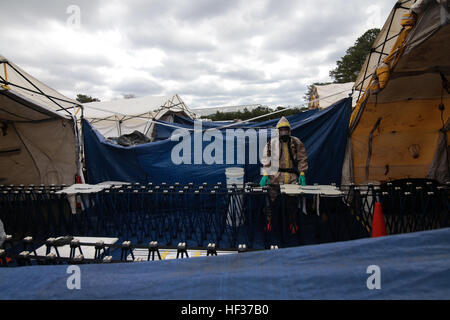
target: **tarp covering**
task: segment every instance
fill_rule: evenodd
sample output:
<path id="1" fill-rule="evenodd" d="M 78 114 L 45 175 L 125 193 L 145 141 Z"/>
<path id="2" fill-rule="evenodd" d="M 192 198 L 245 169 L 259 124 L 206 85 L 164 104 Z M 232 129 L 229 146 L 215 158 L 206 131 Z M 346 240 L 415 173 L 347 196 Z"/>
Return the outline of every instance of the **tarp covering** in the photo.
<path id="1" fill-rule="evenodd" d="M 438 142 L 437 145 L 433 160 L 427 173 L 426 178 L 434 179 L 442 183 L 450 180 L 450 149 L 448 144 L 448 140 L 447 133 L 450 129 L 450 118 L 444 127 L 439 134 Z"/>
<path id="2" fill-rule="evenodd" d="M 0 268 L 0 299 L 183 299 L 191 300 L 200 299 L 271 299 L 436 299 L 450 299 L 450 228 L 431 231 L 292 248 L 209 257 L 192 258 L 188 259 L 120 264 L 81 265 L 81 290 L 68 290 L 67 285 L 68 278 L 67 265 L 12 268 Z M 367 289 L 368 278 L 375 274 L 367 267 L 377 265 L 380 272 L 380 289 Z"/>
<path id="3" fill-rule="evenodd" d="M 371 76 L 384 56 L 390 53 L 395 44 L 399 34 L 402 29 L 400 22 L 403 16 L 413 4 L 413 0 L 399 0 L 391 11 L 375 41 L 372 46 L 374 49 L 367 57 L 355 82 L 355 90 L 364 90 L 369 82 Z"/>
<path id="4" fill-rule="evenodd" d="M 358 184 L 376 181 L 380 182 L 406 178 L 424 178 L 430 170 L 441 130 L 449 118 L 448 107 L 450 103 L 449 79 L 450 75 L 450 12 L 447 2 L 431 1 L 418 1 L 412 9 L 417 15 L 410 14 L 404 23 L 411 21 L 409 25 L 405 23 L 402 33 L 396 47 L 386 43 L 383 53 L 391 51 L 389 56 L 375 58 L 373 50 L 371 61 L 367 74 L 372 80 L 372 84 L 366 92 L 366 99 L 361 98 L 352 115 L 350 127 L 353 151 L 354 182 Z M 392 31 L 401 27 L 400 14 L 406 10 L 396 6 L 394 19 L 388 18 L 384 28 L 390 27 Z M 410 8 L 412 1 L 405 1 L 401 7 Z M 377 50 L 379 43 L 381 32 L 372 49 Z M 365 80 L 362 89 L 366 89 L 369 80 Z M 357 82 L 365 72 L 364 65 Z M 446 180 L 442 176 L 436 178 L 442 182 Z M 384 66 L 378 62 L 387 62 Z M 376 72 L 371 69 L 379 67 Z"/>
<path id="5" fill-rule="evenodd" d="M 246 181 L 259 181 L 260 173 L 260 166 L 259 159 L 249 144 L 249 139 L 245 139 L 245 164 L 239 162 L 239 153 L 237 139 L 226 135 L 227 128 L 219 131 L 222 138 L 223 158 L 218 157 L 216 163 L 208 164 L 202 158 L 199 164 L 195 164 L 196 157 L 203 155 L 210 142 L 203 142 L 203 146 L 197 149 L 193 131 L 186 131 L 191 139 L 190 147 L 192 151 L 191 164 L 184 163 L 175 164 L 172 158 L 174 147 L 182 141 L 168 139 L 132 147 L 124 147 L 111 144 L 84 119 L 83 124 L 85 155 L 88 181 L 93 184 L 105 181 L 110 181 L 168 183 L 215 183 L 220 182 L 225 183 L 225 168 L 235 166 L 245 167 Z M 328 184 L 333 183 L 340 184 L 342 164 L 346 145 L 348 124 L 351 105 L 351 97 L 342 100 L 331 107 L 319 112 L 310 112 L 306 118 L 301 114 L 290 117 L 292 134 L 301 139 L 305 146 L 308 154 L 309 168 L 306 175 L 308 183 Z M 245 130 L 252 130 L 258 137 L 262 131 L 253 128 L 261 126 L 261 123 L 245 124 Z M 234 160 L 231 164 L 225 158 L 226 145 L 230 147 L 234 154 Z M 262 149 L 268 140 L 269 133 L 267 137 L 260 145 L 257 152 L 262 154 Z M 264 124 L 273 128 L 277 120 Z M 248 160 L 254 156 L 258 161 L 253 164 Z M 178 125 L 191 130 L 192 126 Z M 265 127 L 263 132 L 269 131 Z"/>

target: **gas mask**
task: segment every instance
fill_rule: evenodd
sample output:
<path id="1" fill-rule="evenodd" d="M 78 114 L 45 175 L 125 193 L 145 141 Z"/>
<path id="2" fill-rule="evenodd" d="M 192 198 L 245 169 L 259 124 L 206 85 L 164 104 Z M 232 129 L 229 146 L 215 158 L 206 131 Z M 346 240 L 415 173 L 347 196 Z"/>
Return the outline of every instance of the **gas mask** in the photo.
<path id="1" fill-rule="evenodd" d="M 289 128 L 284 127 L 279 129 L 279 137 L 282 142 L 289 142 L 290 132 Z"/>
<path id="2" fill-rule="evenodd" d="M 283 135 L 280 135 L 280 140 L 283 142 L 288 142 L 290 136 L 289 134 L 285 135 L 287 134 Z"/>

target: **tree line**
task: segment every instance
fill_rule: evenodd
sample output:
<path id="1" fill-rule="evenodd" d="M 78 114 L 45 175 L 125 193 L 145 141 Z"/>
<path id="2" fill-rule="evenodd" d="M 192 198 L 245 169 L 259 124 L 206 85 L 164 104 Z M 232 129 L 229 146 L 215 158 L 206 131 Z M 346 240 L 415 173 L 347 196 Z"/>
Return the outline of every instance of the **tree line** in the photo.
<path id="1" fill-rule="evenodd" d="M 214 121 L 246 120 L 251 119 L 256 117 L 271 113 L 274 111 L 278 111 L 286 108 L 279 106 L 274 110 L 266 106 L 262 106 L 249 110 L 245 107 L 241 112 L 241 110 L 234 112 L 222 112 L 218 111 L 214 114 L 200 117 L 203 119 L 208 119 Z M 260 119 L 254 121 L 259 122 L 279 118 L 282 116 L 287 116 L 301 112 L 307 110 L 307 107 L 299 108 L 298 107 L 294 108 L 286 109 L 285 111 L 270 115 Z"/>

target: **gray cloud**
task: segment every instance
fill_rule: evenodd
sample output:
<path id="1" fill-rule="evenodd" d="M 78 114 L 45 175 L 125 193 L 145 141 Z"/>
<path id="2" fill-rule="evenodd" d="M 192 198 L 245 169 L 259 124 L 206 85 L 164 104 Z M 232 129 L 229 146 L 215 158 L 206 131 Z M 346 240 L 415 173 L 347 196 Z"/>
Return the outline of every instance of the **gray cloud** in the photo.
<path id="1" fill-rule="evenodd" d="M 133 94 L 137 96 L 154 95 L 158 95 L 162 93 L 163 87 L 159 84 L 157 82 L 146 79 L 139 79 L 124 80 L 117 84 L 111 87 L 115 92 L 119 92 L 123 95 L 124 94 Z"/>
<path id="2" fill-rule="evenodd" d="M 381 25 L 367 25 L 368 18 L 373 18 L 373 12 L 379 15 L 375 21 L 383 22 L 394 4 L 394 0 L 345 0 L 337 1 L 315 0 L 239 0 L 221 1 L 199 0 L 185 1 L 163 0 L 132 0 L 128 1 L 96 0 L 27 1 L 17 0 L 2 4 L 3 15 L 0 21 L 0 43 L 4 44 L 0 53 L 10 59 L 45 83 L 71 97 L 81 93 L 97 96 L 103 101 L 129 93 L 139 96 L 177 92 L 191 107 L 257 103 L 278 105 L 300 104 L 308 83 L 329 81 L 328 72 L 335 67 L 335 61 L 344 55 L 347 48 L 369 27 L 381 27 Z M 68 15 L 66 10 L 69 5 L 78 5 L 81 10 L 81 28 L 75 32 L 66 27 Z M 369 13 L 368 6 L 375 6 Z"/>

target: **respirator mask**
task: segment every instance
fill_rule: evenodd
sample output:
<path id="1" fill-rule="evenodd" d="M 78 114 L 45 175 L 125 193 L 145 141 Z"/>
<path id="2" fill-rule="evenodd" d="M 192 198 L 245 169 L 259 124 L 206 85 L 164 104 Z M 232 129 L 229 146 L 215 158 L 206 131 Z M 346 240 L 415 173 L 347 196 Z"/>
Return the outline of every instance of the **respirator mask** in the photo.
<path id="1" fill-rule="evenodd" d="M 280 135 L 280 140 L 283 142 L 288 142 L 290 136 L 289 135 L 289 134 L 285 135 Z"/>
<path id="2" fill-rule="evenodd" d="M 288 142 L 290 137 L 290 132 L 289 128 L 284 127 L 279 129 L 279 137 L 282 142 Z"/>

